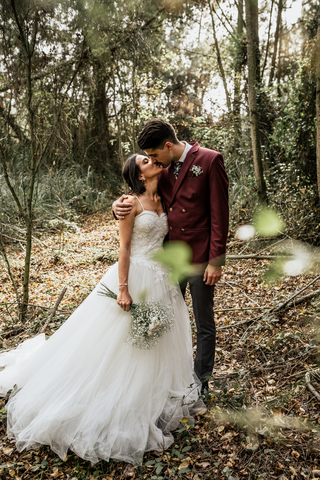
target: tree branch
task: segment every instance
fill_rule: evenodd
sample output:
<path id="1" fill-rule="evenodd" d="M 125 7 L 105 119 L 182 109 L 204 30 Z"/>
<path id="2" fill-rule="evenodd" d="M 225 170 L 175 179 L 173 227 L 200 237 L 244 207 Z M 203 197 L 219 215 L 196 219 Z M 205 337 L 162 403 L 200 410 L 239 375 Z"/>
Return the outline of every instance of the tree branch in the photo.
<path id="1" fill-rule="evenodd" d="M 67 287 L 64 287 L 59 296 L 48 318 L 44 325 L 40 331 L 40 333 L 46 332 L 45 331 L 48 325 L 54 316 L 60 304 L 67 289 Z"/>
<path id="2" fill-rule="evenodd" d="M 23 141 L 30 142 L 30 141 L 24 134 L 22 130 L 19 125 L 16 124 L 15 119 L 10 113 L 6 112 L 6 111 L 0 104 L 0 116 L 1 116 L 6 120 L 8 124 L 15 133 L 20 141 Z"/>
<path id="3" fill-rule="evenodd" d="M 4 172 L 4 177 L 7 185 L 15 201 L 20 213 L 23 218 L 25 218 L 25 214 L 24 210 L 16 193 L 10 181 L 8 174 L 7 166 L 5 158 L 5 153 L 3 147 L 0 142 L 0 160 L 3 166 Z"/>
<path id="4" fill-rule="evenodd" d="M 308 388 L 313 394 L 317 399 L 320 403 L 320 395 L 312 385 L 310 381 L 310 375 L 309 370 L 305 375 L 306 384 Z"/>
<path id="5" fill-rule="evenodd" d="M 2 239 L 2 235 L 0 231 L 0 249 L 5 262 L 7 267 L 7 271 L 11 281 L 13 287 L 15 292 L 16 298 L 19 307 L 20 309 L 20 296 L 18 292 L 17 286 L 11 270 L 10 264 L 8 258 L 6 254 L 5 248 Z"/>

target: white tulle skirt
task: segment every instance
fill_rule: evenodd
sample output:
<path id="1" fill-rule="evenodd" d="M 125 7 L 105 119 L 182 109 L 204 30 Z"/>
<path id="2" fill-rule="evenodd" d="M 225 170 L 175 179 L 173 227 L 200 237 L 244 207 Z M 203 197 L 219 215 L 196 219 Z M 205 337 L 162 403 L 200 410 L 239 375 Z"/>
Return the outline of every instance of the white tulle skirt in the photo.
<path id="1" fill-rule="evenodd" d="M 159 269 L 137 262 L 130 263 L 129 280 L 129 290 L 134 302 L 138 302 L 143 291 L 147 298 L 173 303 L 175 314 L 175 329 L 164 335 L 152 350 L 142 350 L 131 347 L 123 341 L 127 335 L 131 316 L 117 305 L 115 300 L 98 295 L 99 285 L 59 329 L 46 341 L 44 334 L 26 341 L 15 350 L 0 355 L 0 366 L 7 366 L 0 374 L 0 392 L 3 396 L 10 389 L 14 389 L 7 405 L 8 419 L 8 436 L 15 439 L 18 450 L 33 449 L 46 444 L 63 459 L 69 448 L 79 456 L 94 463 L 112 458 L 132 463 L 141 462 L 144 452 L 151 450 L 160 451 L 169 447 L 173 440 L 171 431 L 178 427 L 180 419 L 189 417 L 199 409 L 198 394 L 198 381 L 194 378 L 192 366 L 192 344 L 188 313 L 180 292 L 177 288 L 170 289 Z M 114 264 L 101 280 L 114 292 L 118 292 L 118 265 Z"/>

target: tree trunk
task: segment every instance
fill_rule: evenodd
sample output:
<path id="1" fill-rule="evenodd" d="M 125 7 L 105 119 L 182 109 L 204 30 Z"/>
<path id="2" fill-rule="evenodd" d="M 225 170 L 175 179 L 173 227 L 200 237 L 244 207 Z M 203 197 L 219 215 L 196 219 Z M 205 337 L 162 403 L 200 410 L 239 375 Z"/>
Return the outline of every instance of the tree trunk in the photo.
<path id="1" fill-rule="evenodd" d="M 316 107 L 317 129 L 316 147 L 317 169 L 317 174 L 318 194 L 320 199 L 320 17 L 318 20 L 317 34 L 316 51 Z"/>
<path id="2" fill-rule="evenodd" d="M 243 19 L 243 0 L 239 0 L 238 5 L 237 34 L 239 44 L 239 48 L 237 61 L 235 62 L 234 81 L 234 94 L 233 113 L 237 118 L 240 114 L 240 107 L 241 101 L 240 96 L 241 74 L 242 67 L 241 56 L 240 48 L 242 48 L 242 41 L 244 24 Z M 240 45 L 241 41 L 241 47 Z"/>
<path id="3" fill-rule="evenodd" d="M 267 203 L 266 185 L 264 180 L 262 160 L 260 134 L 260 125 L 257 107 L 257 92 L 259 88 L 259 82 L 260 78 L 259 65 L 258 20 L 258 0 L 245 0 L 246 21 L 247 35 L 247 50 L 248 72 L 248 89 L 249 111 L 253 157 L 255 175 L 257 186 L 259 202 L 263 204 Z"/>
<path id="4" fill-rule="evenodd" d="M 262 69 L 261 78 L 263 79 L 265 69 L 267 62 L 269 50 L 270 40 L 270 34 L 272 21 L 272 17 L 274 2 L 274 0 L 272 0 L 271 4 L 269 21 L 267 38 L 266 49 L 265 53 L 265 57 Z"/>
<path id="5" fill-rule="evenodd" d="M 229 93 L 228 91 L 226 78 L 221 58 L 219 46 L 216 34 L 215 26 L 214 15 L 213 9 L 211 4 L 211 0 L 208 0 L 212 24 L 213 34 L 218 64 L 220 76 L 222 80 L 225 93 L 227 106 L 229 114 L 231 111 L 231 103 Z"/>
<path id="6" fill-rule="evenodd" d="M 277 17 L 276 30 L 275 32 L 274 47 L 272 58 L 270 73 L 269 78 L 269 85 L 270 87 L 272 83 L 274 78 L 275 65 L 277 56 L 277 52 L 279 40 L 280 31 L 282 14 L 283 6 L 283 0 L 279 0 Z"/>
<path id="7" fill-rule="evenodd" d="M 92 110 L 92 126 L 91 130 L 92 146 L 90 150 L 91 163 L 97 172 L 101 173 L 109 170 L 113 167 L 111 163 L 112 151 L 110 140 L 109 126 L 107 110 L 108 110 L 108 101 L 106 95 L 106 78 L 103 70 L 104 65 L 97 59 L 94 63 L 94 68 L 96 72 L 96 80 L 93 103 Z"/>

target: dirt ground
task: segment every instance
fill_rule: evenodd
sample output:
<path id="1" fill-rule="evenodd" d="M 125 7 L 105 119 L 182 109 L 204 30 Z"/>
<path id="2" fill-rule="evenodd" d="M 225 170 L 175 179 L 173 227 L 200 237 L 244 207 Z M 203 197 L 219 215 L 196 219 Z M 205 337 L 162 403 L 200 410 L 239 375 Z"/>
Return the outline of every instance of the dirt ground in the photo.
<path id="1" fill-rule="evenodd" d="M 315 296 L 301 303 L 292 303 L 277 312 L 270 310 L 280 305 L 313 280 L 316 273 L 284 278 L 271 286 L 263 282 L 263 275 L 270 265 L 269 259 L 228 260 L 222 279 L 216 287 L 215 304 L 217 331 L 216 363 L 206 400 L 208 407 L 207 413 L 196 418 L 193 424 L 183 420 L 179 429 L 174 433 L 175 441 L 170 449 L 162 453 L 154 452 L 146 454 L 142 466 L 134 466 L 119 462 L 101 462 L 93 466 L 71 453 L 63 461 L 45 446 L 36 451 L 18 452 L 6 435 L 6 421 L 5 398 L 0 404 L 0 479 L 40 479 L 123 479 L 128 478 L 160 480 L 165 479 L 278 479 L 287 480 L 320 478 L 320 403 L 316 394 L 320 395 L 319 342 L 319 330 L 318 319 L 320 298 Z M 39 234 L 33 244 L 30 290 L 30 307 L 28 319 L 24 324 L 18 322 L 14 293 L 3 265 L 0 271 L 0 343 L 1 351 L 13 348 L 24 340 L 40 332 L 64 286 L 67 290 L 56 314 L 46 329 L 47 336 L 51 335 L 90 292 L 111 264 L 117 260 L 119 236 L 117 223 L 109 215 L 98 214 L 82 218 L 80 222 L 54 231 L 49 235 Z M 265 249 L 264 254 L 272 253 L 270 246 L 276 239 L 267 241 L 255 240 L 249 245 L 230 237 L 228 254 L 256 253 Z M 15 278 L 21 279 L 23 268 L 24 246 L 20 244 L 9 248 L 8 252 Z M 186 298 L 194 336 L 195 332 L 190 294 Z M 300 296 L 314 292 L 319 286 L 319 282 L 307 288 Z M 310 383 L 316 393 L 310 390 Z"/>

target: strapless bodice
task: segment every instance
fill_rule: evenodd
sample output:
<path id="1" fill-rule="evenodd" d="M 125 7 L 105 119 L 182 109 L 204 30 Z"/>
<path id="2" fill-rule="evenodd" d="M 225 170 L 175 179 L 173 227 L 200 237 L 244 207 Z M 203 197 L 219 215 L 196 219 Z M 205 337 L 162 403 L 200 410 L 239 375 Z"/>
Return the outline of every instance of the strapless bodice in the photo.
<path id="1" fill-rule="evenodd" d="M 131 252 L 130 256 L 132 260 L 139 258 L 149 260 L 152 258 L 152 254 L 157 250 L 162 247 L 164 239 L 168 232 L 167 215 L 163 212 L 160 216 L 155 212 L 147 210 L 143 210 L 140 214 L 136 216 L 133 229 L 131 243 Z"/>

